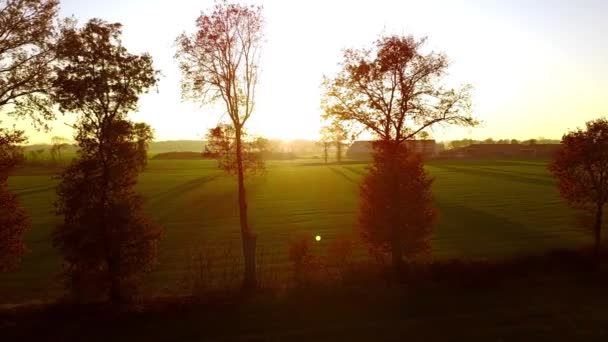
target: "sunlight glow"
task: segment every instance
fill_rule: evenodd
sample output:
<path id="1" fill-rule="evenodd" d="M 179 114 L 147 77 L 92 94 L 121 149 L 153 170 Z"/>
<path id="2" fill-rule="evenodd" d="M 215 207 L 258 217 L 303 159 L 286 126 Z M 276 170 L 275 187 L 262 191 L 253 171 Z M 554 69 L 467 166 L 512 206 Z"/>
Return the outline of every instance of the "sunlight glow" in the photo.
<path id="1" fill-rule="evenodd" d="M 452 62 L 448 76 L 451 84 L 471 83 L 474 87 L 473 97 L 475 116 L 483 122 L 479 128 L 465 130 L 456 128 L 440 129 L 431 134 L 438 140 L 468 138 L 528 138 L 541 136 L 555 138 L 593 118 L 608 114 L 608 49 L 603 40 L 608 24 L 601 16 L 608 7 L 608 3 L 578 5 L 572 2 L 530 2 L 521 0 L 485 3 L 481 5 L 473 0 L 408 2 L 402 1 L 249 1 L 263 4 L 266 23 L 266 42 L 262 57 L 262 74 L 256 99 L 256 110 L 248 124 L 250 133 L 270 138 L 293 139 L 318 139 L 320 126 L 321 77 L 335 73 L 343 48 L 368 46 L 381 34 L 413 34 L 418 37 L 428 36 L 428 47 L 446 53 Z M 183 31 L 192 32 L 199 11 L 212 7 L 213 0 L 186 0 L 171 2 L 156 0 L 109 0 L 101 2 L 85 2 L 78 0 L 63 0 L 61 16 L 74 16 L 82 23 L 94 16 L 123 23 L 125 46 L 133 52 L 150 52 L 163 75 L 158 89 L 142 97 L 139 110 L 131 118 L 149 123 L 156 130 L 156 140 L 201 139 L 208 128 L 217 124 L 223 113 L 221 106 L 205 107 L 181 101 L 180 74 L 174 58 L 174 39 Z M 54 126 L 55 132 L 40 133 L 28 128 L 29 123 L 18 123 L 30 136 L 30 142 L 48 142 L 53 135 L 72 135 L 61 117 Z M 567 14 L 571 25 L 563 25 L 562 17 Z"/>

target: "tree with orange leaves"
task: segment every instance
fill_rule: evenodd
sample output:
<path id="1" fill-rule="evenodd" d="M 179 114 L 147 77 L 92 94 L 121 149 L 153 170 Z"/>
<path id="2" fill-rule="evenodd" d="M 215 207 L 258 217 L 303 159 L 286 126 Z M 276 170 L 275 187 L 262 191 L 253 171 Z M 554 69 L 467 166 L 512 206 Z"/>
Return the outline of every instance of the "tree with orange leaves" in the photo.
<path id="1" fill-rule="evenodd" d="M 376 255 L 390 254 L 392 258 L 392 263 L 396 270 L 401 269 L 403 258 L 410 259 L 425 255 L 431 251 L 430 239 L 437 211 L 433 208 L 431 189 L 432 179 L 427 173 L 419 156 L 402 144 L 382 142 L 374 142 L 374 159 L 369 172 L 364 178 L 361 185 L 359 219 L 361 236 L 370 246 L 370 251 Z"/>
<path id="2" fill-rule="evenodd" d="M 23 157 L 22 150 L 17 144 L 25 142 L 22 131 L 10 131 L 0 128 L 0 272 L 5 272 L 16 268 L 22 256 L 26 249 L 22 239 L 24 233 L 29 226 L 29 220 L 24 209 L 19 204 L 16 195 L 9 191 L 7 183 L 8 175 L 17 165 L 23 161 Z"/>
<path id="3" fill-rule="evenodd" d="M 608 119 L 603 118 L 587 122 L 585 130 L 579 129 L 564 135 L 561 140 L 562 146 L 556 154 L 549 168 L 552 174 L 556 177 L 561 196 L 573 207 L 581 210 L 593 216 L 594 251 L 596 258 L 599 254 L 601 242 L 601 234 L 604 208 L 608 200 Z"/>

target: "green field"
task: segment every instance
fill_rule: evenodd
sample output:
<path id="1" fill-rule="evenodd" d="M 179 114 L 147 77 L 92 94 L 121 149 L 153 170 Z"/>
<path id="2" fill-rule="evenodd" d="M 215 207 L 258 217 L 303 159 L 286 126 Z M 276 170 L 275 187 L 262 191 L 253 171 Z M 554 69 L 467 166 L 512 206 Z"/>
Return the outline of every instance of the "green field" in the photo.
<path id="1" fill-rule="evenodd" d="M 576 226 L 574 213 L 560 200 L 554 183 L 543 161 L 495 161 L 443 161 L 430 163 L 427 168 L 435 178 L 434 193 L 440 216 L 433 239 L 434 257 L 498 258 L 524 253 L 539 253 L 553 248 L 574 247 L 590 240 Z M 264 255 L 264 262 L 285 267 L 287 243 L 296 233 L 307 232 L 324 237 L 316 246 L 320 251 L 337 236 L 356 237 L 358 183 L 366 168 L 366 164 L 330 165 L 313 164 L 314 161 L 297 160 L 288 162 L 270 162 L 265 174 L 249 178 L 248 191 L 251 225 L 259 236 L 259 252 Z M 233 245 L 238 252 L 239 238 L 235 179 L 218 171 L 213 161 L 152 161 L 142 175 L 138 187 L 145 197 L 148 213 L 165 227 L 157 270 L 147 278 L 145 289 L 155 294 L 173 291 L 182 276 L 188 253 L 207 245 L 218 246 Z M 60 293 L 59 273 L 62 262 L 50 243 L 50 231 L 58 219 L 52 213 L 56 182 L 48 172 L 24 169 L 9 179 L 10 188 L 17 193 L 31 216 L 33 229 L 27 233 L 26 240 L 30 249 L 19 272 L 0 276 L 0 304 L 52 298 Z M 365 255 L 364 247 L 359 247 L 359 255 Z"/>

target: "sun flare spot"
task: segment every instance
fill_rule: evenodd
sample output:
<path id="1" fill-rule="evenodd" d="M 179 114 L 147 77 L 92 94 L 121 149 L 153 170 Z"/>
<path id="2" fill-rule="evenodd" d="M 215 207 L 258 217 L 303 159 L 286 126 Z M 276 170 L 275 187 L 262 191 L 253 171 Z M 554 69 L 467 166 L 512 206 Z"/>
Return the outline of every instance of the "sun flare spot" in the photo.
<path id="1" fill-rule="evenodd" d="M 317 242 L 320 242 L 322 239 L 320 235 L 317 235 L 315 239 Z"/>

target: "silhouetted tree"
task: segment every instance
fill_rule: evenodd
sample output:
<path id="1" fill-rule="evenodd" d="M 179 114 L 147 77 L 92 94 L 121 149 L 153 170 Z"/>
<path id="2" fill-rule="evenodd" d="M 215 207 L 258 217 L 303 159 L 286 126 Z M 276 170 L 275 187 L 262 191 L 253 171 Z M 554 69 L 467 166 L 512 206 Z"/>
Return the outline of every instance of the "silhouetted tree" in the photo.
<path id="1" fill-rule="evenodd" d="M 63 222 L 53 231 L 53 242 L 64 257 L 68 285 L 78 299 L 102 296 L 116 302 L 127 300 L 136 287 L 141 275 L 155 264 L 161 229 L 144 215 L 142 198 L 134 191 L 138 173 L 144 165 L 146 148 L 153 135 L 148 125 L 131 123 L 126 117 L 129 112 L 136 109 L 139 96 L 157 83 L 150 55 L 132 55 L 120 44 L 121 25 L 108 23 L 98 19 L 92 19 L 82 28 L 76 28 L 74 23 L 62 29 L 62 38 L 57 50 L 59 62 L 53 97 L 61 111 L 81 114 L 76 125 L 77 133 L 75 140 L 79 146 L 78 156 L 61 175 L 58 190 L 57 213 L 63 216 Z"/>
<path id="2" fill-rule="evenodd" d="M 550 170 L 557 180 L 560 193 L 572 207 L 583 210 L 594 216 L 593 230 L 595 241 L 595 254 L 598 255 L 600 248 L 603 211 L 608 199 L 608 120 L 603 118 L 588 122 L 585 130 L 578 129 L 563 136 L 562 145 L 556 154 L 550 166 Z"/>
<path id="3" fill-rule="evenodd" d="M 336 160 L 339 164 L 342 160 L 343 152 L 343 147 L 347 144 L 345 143 L 349 137 L 349 132 L 342 122 L 335 120 L 329 124 L 325 126 L 321 129 L 321 133 L 325 140 L 329 141 L 335 146 L 336 150 Z"/>
<path id="4" fill-rule="evenodd" d="M 361 186 L 359 220 L 362 238 L 369 244 L 373 254 L 391 254 L 393 265 L 401 266 L 403 256 L 410 260 L 430 252 L 431 248 L 430 240 L 436 212 L 433 206 L 431 188 L 432 180 L 426 172 L 419 156 L 402 144 L 381 141 L 374 143 L 374 159 L 369 172 L 364 178 Z"/>
<path id="5" fill-rule="evenodd" d="M 481 142 L 471 139 L 463 139 L 461 140 L 455 140 L 450 142 L 450 147 L 453 148 L 461 148 L 466 147 L 471 145 L 480 143 Z"/>
<path id="6" fill-rule="evenodd" d="M 138 163 L 140 171 L 143 171 L 147 165 L 148 161 L 148 156 L 147 152 L 149 147 L 150 142 L 153 140 L 154 136 L 153 130 L 148 124 L 144 123 L 134 123 L 132 127 L 135 138 L 136 136 Z"/>
<path id="7" fill-rule="evenodd" d="M 453 124 L 471 127 L 477 123 L 470 114 L 470 86 L 464 86 L 458 89 L 446 88 L 441 83 L 449 65 L 447 57 L 443 54 L 433 52 L 425 53 L 421 51 L 426 39 L 417 40 L 410 36 L 386 36 L 377 40 L 372 48 L 364 49 L 349 49 L 345 51 L 340 71 L 332 78 L 326 77 L 323 84 L 325 88 L 322 104 L 325 113 L 324 118 L 357 124 L 375 135 L 378 140 L 383 142 L 382 152 L 384 156 L 377 158 L 377 163 L 385 162 L 390 164 L 383 166 L 378 166 L 388 186 L 384 195 L 392 201 L 396 201 L 402 195 L 398 193 L 407 180 L 401 180 L 402 175 L 392 164 L 397 161 L 403 142 L 439 124 Z M 400 245 L 396 239 L 392 244 L 393 266 L 397 269 L 401 262 L 401 252 Z M 398 237 L 400 228 L 395 220 L 385 221 L 378 212 L 378 222 L 393 224 L 392 233 L 387 237 Z M 396 206 L 397 202 L 388 202 L 392 206 Z M 392 158 L 385 154 L 396 153 Z M 380 183 L 370 183 L 370 187 L 376 185 Z M 389 176 L 387 172 L 396 172 Z"/>
<path id="8" fill-rule="evenodd" d="M 235 175 L 238 171 L 238 164 L 236 158 L 236 131 L 232 125 L 228 124 L 220 124 L 217 127 L 210 129 L 207 135 L 207 143 L 206 148 L 209 153 L 217 157 L 218 161 L 218 166 L 226 172 Z M 249 139 L 246 131 L 242 130 L 241 135 L 242 161 L 242 167 L 245 172 L 256 172 L 265 170 L 264 155 L 268 150 L 268 140 L 260 138 Z"/>
<path id="9" fill-rule="evenodd" d="M 20 116 L 28 115 L 38 123 L 53 116 L 48 108 L 49 100 L 44 95 L 48 90 L 52 75 L 50 65 L 54 58 L 54 45 L 55 29 L 54 22 L 58 9 L 58 0 L 0 0 L 0 115 L 11 113 Z M 0 128 L 0 272 L 16 267 L 19 260 L 25 249 L 22 240 L 23 233 L 29 225 L 25 212 L 19 205 L 16 196 L 9 192 L 7 183 L 8 175 L 13 168 L 24 160 L 22 150 L 18 145 L 27 142 L 22 131 Z"/>
<path id="10" fill-rule="evenodd" d="M 318 143 L 321 147 L 323 150 L 323 159 L 326 164 L 328 163 L 329 152 L 329 148 L 330 148 L 332 143 L 327 136 L 322 135 L 321 138 Z"/>
<path id="11" fill-rule="evenodd" d="M 26 249 L 23 240 L 23 234 L 29 227 L 29 222 L 25 210 L 19 205 L 17 197 L 9 191 L 7 181 L 9 173 L 19 164 L 23 161 L 23 155 L 21 147 L 17 145 L 26 141 L 22 131 L 9 130 L 0 128 L 0 272 L 4 272 L 15 269 L 18 265 L 20 260 Z"/>
<path id="12" fill-rule="evenodd" d="M 55 57 L 54 51 L 56 32 L 54 21 L 58 10 L 58 0 L 6 0 L 0 2 L 0 109 L 8 108 L 18 115 L 28 115 L 38 123 L 43 125 L 45 119 L 52 118 L 48 97 L 44 96 L 48 91 L 52 74 L 51 63 Z"/>
<path id="13" fill-rule="evenodd" d="M 57 162 L 61 160 L 61 150 L 68 147 L 69 146 L 68 141 L 65 137 L 57 136 L 55 136 L 51 138 L 51 147 L 50 152 L 51 158 L 53 162 Z"/>
<path id="14" fill-rule="evenodd" d="M 516 139 L 511 139 L 510 142 L 510 144 L 519 144 L 519 141 Z"/>
<path id="15" fill-rule="evenodd" d="M 428 140 L 432 138 L 430 134 L 429 133 L 425 131 L 421 131 L 415 136 L 413 137 L 417 140 Z"/>
<path id="16" fill-rule="evenodd" d="M 325 118 L 358 123 L 377 136 L 379 140 L 401 142 L 410 139 L 420 132 L 440 123 L 474 126 L 477 122 L 470 116 L 470 86 L 465 86 L 459 89 L 447 89 L 440 84 L 449 66 L 446 55 L 431 52 L 426 54 L 420 51 L 426 40 L 416 40 L 410 36 L 389 36 L 378 39 L 372 49 L 349 49 L 345 51 L 341 71 L 332 78 L 326 77 L 324 81 L 325 92 L 322 104 L 325 109 Z"/>
<path id="17" fill-rule="evenodd" d="M 235 131 L 235 142 L 236 170 L 238 181 L 238 199 L 240 226 L 245 264 L 243 289 L 252 289 L 256 287 L 256 237 L 249 225 L 248 218 L 246 193 L 244 181 L 243 130 L 254 109 L 254 102 L 258 77 L 258 67 L 263 36 L 263 21 L 261 7 L 236 4 L 231 4 L 225 1 L 218 1 L 212 11 L 202 13 L 196 22 L 197 32 L 191 35 L 182 34 L 176 40 L 178 48 L 176 55 L 182 71 L 182 88 L 184 96 L 205 103 L 221 100 L 224 104 L 232 125 Z"/>

